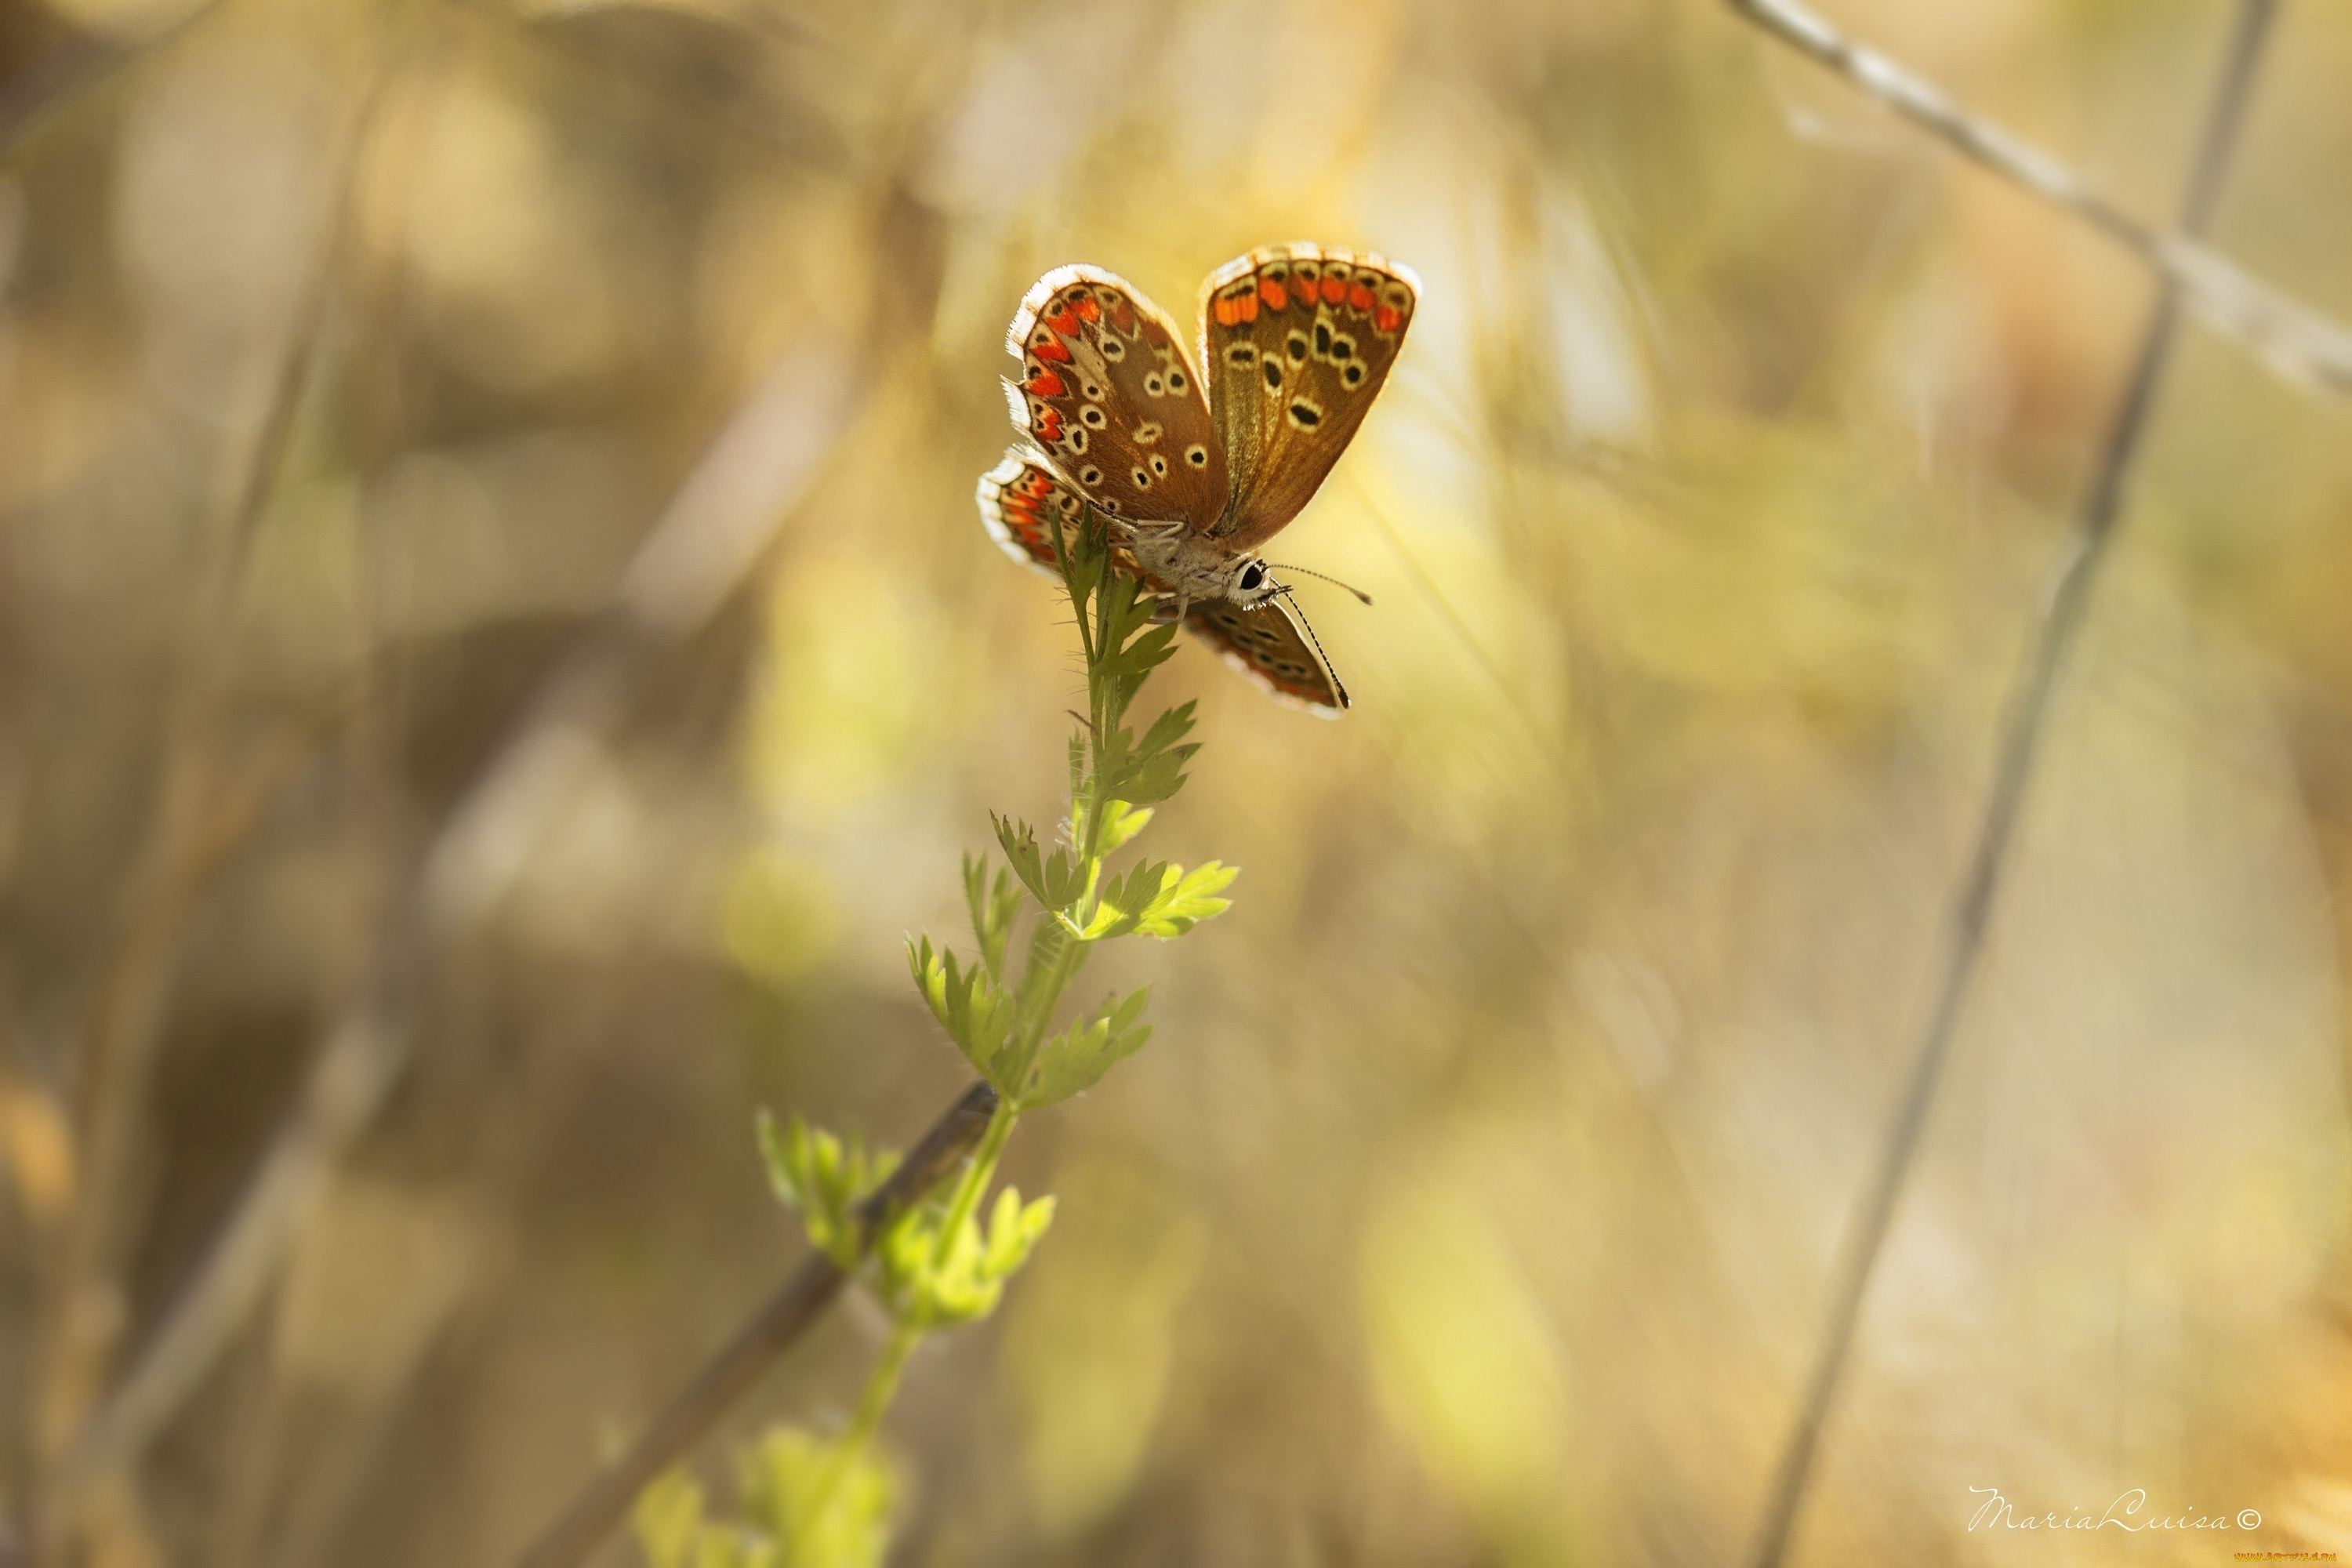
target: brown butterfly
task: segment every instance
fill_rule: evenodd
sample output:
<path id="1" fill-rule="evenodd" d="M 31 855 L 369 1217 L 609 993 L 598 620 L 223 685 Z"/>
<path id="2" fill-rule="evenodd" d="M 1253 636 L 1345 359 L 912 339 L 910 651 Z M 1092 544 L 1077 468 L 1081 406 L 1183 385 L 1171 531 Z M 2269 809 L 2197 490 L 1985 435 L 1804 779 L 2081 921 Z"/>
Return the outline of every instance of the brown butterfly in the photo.
<path id="1" fill-rule="evenodd" d="M 1005 383 L 1014 424 L 1034 445 L 1018 445 L 979 483 L 978 502 L 988 531 L 1014 558 L 1054 569 L 1055 519 L 1076 521 L 1088 502 L 1106 519 L 1120 565 L 1171 601 L 1173 615 L 1270 693 L 1333 718 L 1350 704 L 1318 643 L 1256 550 L 1304 509 L 1353 436 L 1394 362 L 1417 302 L 1419 281 L 1410 269 L 1374 255 L 1297 243 L 1259 248 L 1216 269 L 1202 289 L 1200 357 L 1186 353 L 1174 322 L 1127 282 L 1102 269 L 1071 265 L 1048 273 L 1025 294 L 1006 338 L 1024 378 Z"/>

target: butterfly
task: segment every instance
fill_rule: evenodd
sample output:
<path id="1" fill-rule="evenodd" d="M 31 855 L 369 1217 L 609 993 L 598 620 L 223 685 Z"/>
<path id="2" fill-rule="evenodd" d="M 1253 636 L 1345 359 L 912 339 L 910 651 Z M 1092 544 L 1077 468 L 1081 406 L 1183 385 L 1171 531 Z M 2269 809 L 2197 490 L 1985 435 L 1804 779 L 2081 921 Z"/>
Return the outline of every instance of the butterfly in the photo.
<path id="1" fill-rule="evenodd" d="M 1129 283 L 1102 268 L 1072 265 L 1047 273 L 1024 297 L 1005 341 L 1023 374 L 1005 383 L 1013 425 L 1028 438 L 980 480 L 977 501 L 989 533 L 1015 559 L 1055 572 L 1057 532 L 1092 507 L 1107 526 L 1119 567 L 1141 578 L 1176 618 L 1270 694 L 1332 718 L 1350 705 L 1343 685 L 1258 549 L 1304 509 L 1350 440 L 1393 364 L 1417 303 L 1420 281 L 1409 268 L 1378 256 L 1296 242 L 1258 248 L 1214 270 L 1201 289 L 1199 353 L 1189 353 L 1173 321 Z"/>

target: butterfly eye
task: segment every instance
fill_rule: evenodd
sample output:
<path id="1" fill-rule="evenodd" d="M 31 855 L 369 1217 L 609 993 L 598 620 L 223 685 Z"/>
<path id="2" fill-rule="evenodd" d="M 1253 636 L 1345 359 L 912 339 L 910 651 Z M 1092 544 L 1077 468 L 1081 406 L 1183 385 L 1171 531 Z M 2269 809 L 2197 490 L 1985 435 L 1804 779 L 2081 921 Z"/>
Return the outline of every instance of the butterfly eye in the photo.
<path id="1" fill-rule="evenodd" d="M 1244 591 L 1255 591 L 1265 581 L 1265 571 L 1259 563 L 1253 562 L 1244 565 L 1239 576 L 1238 584 Z"/>

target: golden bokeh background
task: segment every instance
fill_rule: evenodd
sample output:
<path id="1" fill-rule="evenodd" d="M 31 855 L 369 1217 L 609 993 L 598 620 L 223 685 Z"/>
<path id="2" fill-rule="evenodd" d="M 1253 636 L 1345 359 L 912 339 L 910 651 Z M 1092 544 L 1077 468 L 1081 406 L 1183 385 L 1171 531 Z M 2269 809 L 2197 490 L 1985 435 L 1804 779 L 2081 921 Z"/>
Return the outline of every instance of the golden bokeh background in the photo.
<path id="1" fill-rule="evenodd" d="M 1331 482 L 1272 552 L 1370 589 L 1300 595 L 1358 705 L 1337 725 L 1279 709 L 1194 648 L 1146 697 L 1201 699 L 1202 752 L 1149 847 L 1243 866 L 1233 911 L 1178 945 L 1125 944 L 1087 980 L 1154 983 L 1154 1041 L 1089 1095 L 1024 1123 L 1006 1175 L 1061 1199 L 1057 1226 L 995 1321 L 926 1349 L 887 1428 L 910 1481 L 895 1562 L 911 1565 L 1727 1563 L 1746 1552 L 1825 1320 L 1832 1261 L 1927 1014 L 1999 720 L 2153 300 L 2145 267 L 2080 224 L 1966 166 L 1708 0 L 998 1 L 46 0 L 0 16 L 0 1558 L 51 1530 L 89 1565 L 500 1564 L 800 1258 L 751 1141 L 757 1106 L 910 1141 L 968 1076 L 907 983 L 904 933 L 963 939 L 957 856 L 987 842 L 989 810 L 1054 816 L 1078 680 L 1065 605 L 982 536 L 971 490 L 1005 447 L 1003 327 L 1030 280 L 1073 259 L 1113 268 L 1185 320 L 1202 275 L 1251 246 L 1293 237 L 1380 250 L 1417 268 L 1426 294 L 1397 372 Z M 2168 376 L 2088 627 L 2065 676 L 1979 978 L 1869 1303 L 1791 1562 L 2205 1564 L 2243 1549 L 2352 1551 L 2352 1299 L 2340 902 L 2352 873 L 2352 408 L 2191 329 Z M 1832 15 L 2155 218 L 2173 210 L 2231 19 L 2221 0 L 1838 1 Z M 2284 11 L 2215 240 L 2320 310 L 2352 317 L 2352 15 L 2309 2 Z M 190 1286 L 287 1125 L 320 1131 L 283 1269 L 261 1269 L 136 1457 L 47 1522 L 60 1458 L 188 1309 Z M 878 1342 L 855 1302 L 792 1354 L 701 1461 L 774 1419 L 840 1422 Z M 2063 1516 L 2144 1488 L 2155 1511 L 2263 1516 L 2253 1533 L 1971 1531 L 1975 1486 Z"/>

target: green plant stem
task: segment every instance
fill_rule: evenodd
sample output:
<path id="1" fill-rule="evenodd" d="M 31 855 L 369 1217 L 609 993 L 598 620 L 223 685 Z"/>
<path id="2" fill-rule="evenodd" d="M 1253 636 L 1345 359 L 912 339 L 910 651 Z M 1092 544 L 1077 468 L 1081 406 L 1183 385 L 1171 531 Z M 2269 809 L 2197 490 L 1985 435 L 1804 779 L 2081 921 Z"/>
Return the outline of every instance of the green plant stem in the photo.
<path id="1" fill-rule="evenodd" d="M 834 1496 L 853 1464 L 872 1441 L 901 1381 L 911 1354 L 926 1331 L 914 1323 L 898 1323 L 867 1379 L 850 1425 L 840 1438 L 800 1518 L 803 1527 L 814 1531 L 821 1526 Z"/>
<path id="2" fill-rule="evenodd" d="M 945 1264 L 956 1237 L 975 1211 L 1019 1113 L 1009 1101 L 1000 1100 L 987 1130 L 950 1201 L 949 1212 L 935 1246 L 934 1266 Z"/>
<path id="3" fill-rule="evenodd" d="M 845 1467 L 873 1438 L 900 1382 L 909 1358 L 927 1331 L 910 1322 L 897 1326 L 869 1376 L 850 1425 L 842 1436 L 836 1465 Z"/>

